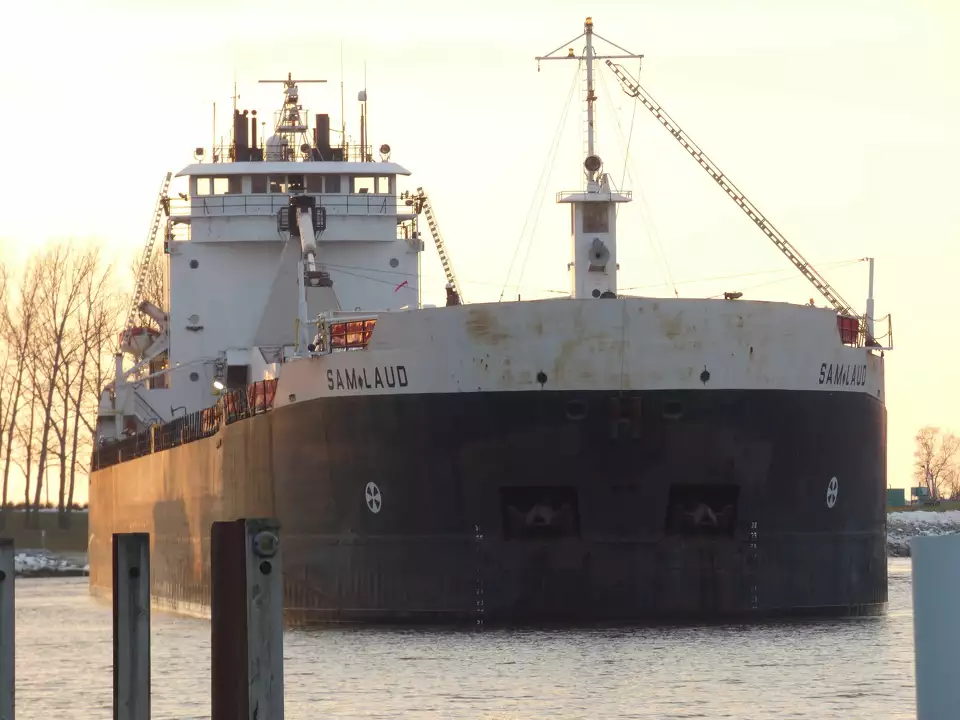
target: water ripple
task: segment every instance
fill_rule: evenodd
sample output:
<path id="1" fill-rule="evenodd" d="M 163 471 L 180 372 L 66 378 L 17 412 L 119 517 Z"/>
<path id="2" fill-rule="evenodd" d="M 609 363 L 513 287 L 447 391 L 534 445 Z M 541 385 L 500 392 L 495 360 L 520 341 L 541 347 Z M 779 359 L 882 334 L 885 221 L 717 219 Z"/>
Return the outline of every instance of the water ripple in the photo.
<path id="1" fill-rule="evenodd" d="M 320 717 L 350 719 L 435 718 L 501 720 L 518 718 L 693 719 L 809 720 L 915 718 L 909 559 L 890 559 L 890 611 L 885 617 L 873 619 L 693 628 L 619 630 L 482 632 L 356 628 L 289 632 L 285 637 L 285 717 L 292 720 Z M 112 717 L 112 627 L 109 605 L 88 597 L 85 578 L 17 580 L 17 718 L 91 719 Z M 152 618 L 153 718 L 210 718 L 210 624 L 154 611 Z"/>

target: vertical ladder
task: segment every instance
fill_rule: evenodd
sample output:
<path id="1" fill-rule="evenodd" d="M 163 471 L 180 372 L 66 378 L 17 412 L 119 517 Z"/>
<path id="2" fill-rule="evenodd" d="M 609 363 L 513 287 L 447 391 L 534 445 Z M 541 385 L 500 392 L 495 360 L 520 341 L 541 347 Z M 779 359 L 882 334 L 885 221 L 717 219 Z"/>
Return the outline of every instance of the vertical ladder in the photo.
<path id="1" fill-rule="evenodd" d="M 418 210 L 424 213 L 432 236 L 434 240 L 446 278 L 460 298 L 461 303 L 465 301 L 462 291 L 458 283 L 435 217 L 428 197 L 422 187 L 417 187 Z"/>
<path id="2" fill-rule="evenodd" d="M 129 311 L 125 326 L 127 330 L 133 327 L 149 270 L 149 264 L 152 257 L 153 249 L 163 217 L 169 214 L 169 201 L 168 192 L 172 177 L 172 172 L 167 172 L 158 194 L 151 225 L 141 258 L 139 269 L 135 284 L 132 305 Z"/>

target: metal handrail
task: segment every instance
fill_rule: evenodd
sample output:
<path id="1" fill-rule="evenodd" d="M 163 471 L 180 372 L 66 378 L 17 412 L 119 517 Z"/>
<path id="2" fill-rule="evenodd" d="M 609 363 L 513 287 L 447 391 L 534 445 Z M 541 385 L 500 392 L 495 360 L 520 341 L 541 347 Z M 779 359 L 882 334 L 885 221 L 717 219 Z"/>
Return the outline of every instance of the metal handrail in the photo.
<path id="1" fill-rule="evenodd" d="M 232 194 L 197 196 L 187 201 L 170 201 L 170 215 L 179 218 L 256 215 L 261 216 L 275 216 L 280 209 L 289 207 L 291 194 Z M 390 216 L 411 211 L 404 201 L 391 194 L 371 194 L 367 193 L 337 194 L 304 193 L 317 199 L 318 205 L 327 208 L 327 215 L 347 215 L 354 214 Z"/>
<path id="2" fill-rule="evenodd" d="M 105 443 L 95 448 L 92 454 L 92 469 L 96 470 L 209 437 L 217 433 L 223 425 L 268 412 L 272 409 L 276 391 L 277 379 L 256 382 L 242 389 L 232 390 L 220 396 L 216 405 L 174 419 L 165 423 L 153 425 L 137 434 L 112 442 Z"/>

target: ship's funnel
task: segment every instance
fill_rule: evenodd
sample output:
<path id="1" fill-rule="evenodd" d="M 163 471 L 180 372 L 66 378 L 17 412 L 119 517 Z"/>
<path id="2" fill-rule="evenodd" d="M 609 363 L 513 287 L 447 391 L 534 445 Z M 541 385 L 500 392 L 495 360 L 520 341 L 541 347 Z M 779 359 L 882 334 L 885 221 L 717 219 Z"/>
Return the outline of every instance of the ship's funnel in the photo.
<path id="1" fill-rule="evenodd" d="M 316 114 L 315 139 L 315 146 L 321 153 L 325 159 L 328 159 L 328 152 L 331 148 L 330 143 L 330 119 L 328 114 Z"/>

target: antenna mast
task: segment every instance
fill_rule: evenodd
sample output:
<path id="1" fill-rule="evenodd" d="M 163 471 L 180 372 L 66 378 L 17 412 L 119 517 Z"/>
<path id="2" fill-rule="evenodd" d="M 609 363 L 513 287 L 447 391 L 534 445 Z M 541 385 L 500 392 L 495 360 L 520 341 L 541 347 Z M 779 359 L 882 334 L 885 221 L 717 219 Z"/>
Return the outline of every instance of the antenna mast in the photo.
<path id="1" fill-rule="evenodd" d="M 632 201 L 632 194 L 623 191 L 613 192 L 608 174 L 604 173 L 602 160 L 595 152 L 595 116 L 594 61 L 598 59 L 617 58 L 641 59 L 642 55 L 631 53 L 594 33 L 592 17 L 587 17 L 584 22 L 584 32 L 547 54 L 536 58 L 538 62 L 542 60 L 574 60 L 586 63 L 587 142 L 586 155 L 583 161 L 586 191 L 559 192 L 557 202 L 571 205 L 572 257 L 568 267 L 571 273 L 571 296 L 576 299 L 617 297 L 617 204 Z M 597 56 L 593 45 L 595 36 L 624 53 L 620 55 Z M 567 47 L 585 37 L 585 51 L 583 56 L 577 56 L 573 47 Z M 556 55 L 566 46 L 566 55 Z"/>
<path id="2" fill-rule="evenodd" d="M 342 123 L 341 140 L 341 146 L 344 150 L 344 155 L 346 158 L 346 150 L 347 146 L 345 112 L 344 87 L 343 49 L 343 43 L 341 39 L 340 65 L 341 75 L 341 119 Z"/>
<path id="3" fill-rule="evenodd" d="M 587 17 L 584 25 L 586 45 L 585 49 L 586 63 L 587 97 L 586 96 L 587 110 L 587 153 L 588 157 L 594 155 L 594 103 L 596 99 L 593 82 L 593 27 L 592 18 Z"/>
<path id="4" fill-rule="evenodd" d="M 588 188 L 597 189 L 600 175 L 601 162 L 595 151 L 595 107 L 596 97 L 594 85 L 594 61 L 612 59 L 642 59 L 644 55 L 633 53 L 595 33 L 593 29 L 592 17 L 587 17 L 584 22 L 584 32 L 545 55 L 536 57 L 537 62 L 545 60 L 574 60 L 586 63 L 586 72 L 587 90 L 586 94 L 587 112 L 587 157 L 585 161 Z M 623 53 L 612 55 L 597 55 L 593 45 L 594 38 L 602 40 Z M 585 37 L 585 50 L 582 56 L 576 55 L 573 47 L 568 46 Z M 557 55 L 564 47 L 567 47 L 567 55 Z"/>
<path id="5" fill-rule="evenodd" d="M 284 87 L 285 97 L 283 105 L 277 116 L 277 122 L 273 133 L 280 138 L 285 146 L 295 150 L 305 144 L 308 151 L 310 146 L 309 140 L 306 136 L 308 125 L 306 119 L 301 117 L 302 105 L 299 104 L 298 83 L 326 83 L 326 80 L 292 80 L 292 73 L 288 73 L 288 78 L 284 80 L 259 80 L 258 83 L 282 83 Z M 302 135 L 307 142 L 298 145 L 297 139 Z"/>

